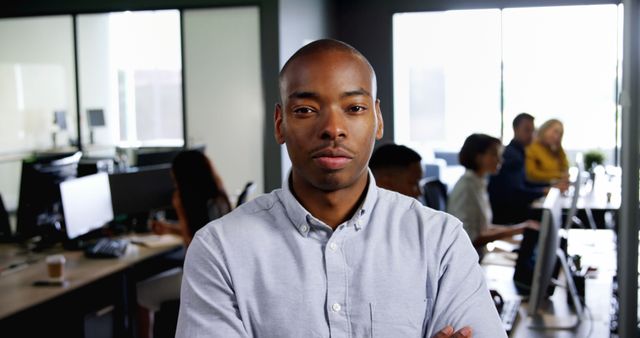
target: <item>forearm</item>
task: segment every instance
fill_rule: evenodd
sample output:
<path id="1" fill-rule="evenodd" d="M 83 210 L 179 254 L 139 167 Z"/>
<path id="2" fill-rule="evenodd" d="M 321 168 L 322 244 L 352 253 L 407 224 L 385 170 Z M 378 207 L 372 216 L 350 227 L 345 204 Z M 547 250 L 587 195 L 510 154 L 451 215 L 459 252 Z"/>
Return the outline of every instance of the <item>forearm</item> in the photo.
<path id="1" fill-rule="evenodd" d="M 473 242 L 475 247 L 480 247 L 497 240 L 509 237 L 522 233 L 524 229 L 524 225 L 505 226 L 497 225 L 490 225 L 487 229 L 479 234 Z"/>

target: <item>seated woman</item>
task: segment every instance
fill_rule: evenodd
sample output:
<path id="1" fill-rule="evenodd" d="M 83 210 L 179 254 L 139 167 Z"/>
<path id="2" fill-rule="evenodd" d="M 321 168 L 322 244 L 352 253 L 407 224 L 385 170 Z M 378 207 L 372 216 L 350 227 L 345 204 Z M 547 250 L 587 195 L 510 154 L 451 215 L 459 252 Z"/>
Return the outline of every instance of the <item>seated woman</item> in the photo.
<path id="1" fill-rule="evenodd" d="M 536 138 L 525 150 L 525 163 L 527 178 L 532 181 L 554 184 L 559 182 L 568 180 L 568 160 L 562 145 L 563 129 L 563 125 L 558 119 L 550 119 L 541 125 L 538 130 Z"/>
<path id="2" fill-rule="evenodd" d="M 152 230 L 158 234 L 174 233 L 181 236 L 184 242 L 185 248 L 189 245 L 196 231 L 211 221 L 222 216 L 231 210 L 231 205 L 220 178 L 209 159 L 201 152 L 194 150 L 186 150 L 177 155 L 172 164 L 172 175 L 176 188 L 173 195 L 172 203 L 178 218 L 177 224 L 164 221 L 153 221 L 151 225 Z M 160 309 L 160 305 L 167 300 L 179 299 L 182 269 L 177 267 L 138 283 L 137 292 L 140 315 L 140 337 L 152 337 L 153 314 Z"/>
<path id="3" fill-rule="evenodd" d="M 488 175 L 497 173 L 501 162 L 502 143 L 499 139 L 483 134 L 471 134 L 465 141 L 459 153 L 459 162 L 467 169 L 462 177 L 458 180 L 448 198 L 448 212 L 460 219 L 474 246 L 482 257 L 486 243 L 496 240 L 509 237 L 523 232 L 526 227 L 536 228 L 536 223 L 532 221 L 527 221 L 519 224 L 507 226 L 489 224 L 492 217 L 490 204 L 487 191 L 487 181 Z"/>

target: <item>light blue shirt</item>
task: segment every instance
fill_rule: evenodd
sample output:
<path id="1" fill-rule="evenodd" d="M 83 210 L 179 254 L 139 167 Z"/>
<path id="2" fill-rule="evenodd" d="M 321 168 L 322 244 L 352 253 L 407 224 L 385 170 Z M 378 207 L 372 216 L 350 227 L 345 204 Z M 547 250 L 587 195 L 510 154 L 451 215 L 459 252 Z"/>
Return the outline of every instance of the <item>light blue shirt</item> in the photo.
<path id="1" fill-rule="evenodd" d="M 457 218 L 425 207 L 416 200 L 376 187 L 373 177 L 369 172 L 369 183 L 364 201 L 352 218 L 337 227 L 335 231 L 305 210 L 292 194 L 286 181 L 282 189 L 259 197 L 209 224 L 197 232 L 189 247 L 184 267 L 177 337 L 430 337 L 448 324 L 458 328 L 467 325 L 473 327 L 474 337 L 506 337 L 495 307 L 489 295 L 476 253 Z"/>

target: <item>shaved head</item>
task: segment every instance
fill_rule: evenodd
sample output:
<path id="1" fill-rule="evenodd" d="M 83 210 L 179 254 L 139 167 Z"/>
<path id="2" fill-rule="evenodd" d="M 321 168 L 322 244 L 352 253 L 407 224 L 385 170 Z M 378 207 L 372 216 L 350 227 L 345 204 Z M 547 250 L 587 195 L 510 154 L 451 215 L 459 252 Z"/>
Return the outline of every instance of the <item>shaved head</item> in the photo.
<path id="1" fill-rule="evenodd" d="M 376 92 L 376 77 L 374 69 L 366 58 L 355 48 L 341 41 L 330 39 L 321 39 L 312 42 L 304 46 L 294 53 L 283 66 L 279 74 L 281 101 L 284 100 L 283 86 L 286 81 L 286 74 L 293 65 L 302 61 L 312 56 L 316 56 L 322 54 L 336 52 L 350 54 L 364 63 L 370 72 L 373 80 L 374 86 L 372 94 L 375 98 Z"/>

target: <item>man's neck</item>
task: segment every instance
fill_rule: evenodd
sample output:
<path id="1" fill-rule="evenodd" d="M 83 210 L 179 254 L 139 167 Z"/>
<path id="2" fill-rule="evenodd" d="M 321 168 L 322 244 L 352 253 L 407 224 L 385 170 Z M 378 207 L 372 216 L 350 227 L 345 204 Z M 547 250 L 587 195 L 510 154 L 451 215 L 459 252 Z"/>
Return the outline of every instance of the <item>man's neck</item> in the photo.
<path id="1" fill-rule="evenodd" d="M 297 179 L 293 177 L 290 183 L 291 189 L 294 195 L 297 199 L 312 215 L 325 223 L 335 230 L 341 224 L 350 218 L 361 204 L 366 195 L 366 191 L 368 184 L 368 175 L 365 173 L 351 186 L 333 191 L 324 191 L 314 187 L 302 179 Z"/>

